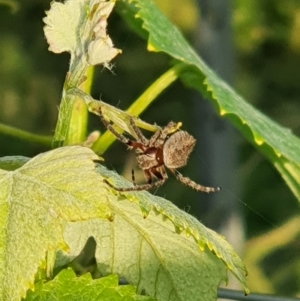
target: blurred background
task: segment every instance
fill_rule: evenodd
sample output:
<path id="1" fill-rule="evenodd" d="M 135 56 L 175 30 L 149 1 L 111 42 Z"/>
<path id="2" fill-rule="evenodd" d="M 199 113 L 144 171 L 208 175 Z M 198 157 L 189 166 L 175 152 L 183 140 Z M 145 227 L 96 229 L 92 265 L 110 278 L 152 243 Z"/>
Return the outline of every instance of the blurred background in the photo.
<path id="1" fill-rule="evenodd" d="M 224 189 L 216 195 L 206 195 L 192 190 L 178 183 L 171 174 L 165 185 L 153 193 L 168 199 L 200 220 L 206 225 L 226 235 L 244 259 L 249 270 L 249 286 L 252 291 L 274 293 L 300 297 L 300 235 L 299 204 L 274 167 L 228 123 L 219 117 L 211 103 L 203 99 L 196 93 L 177 81 L 162 94 L 141 117 L 147 122 L 165 126 L 170 120 L 183 122 L 183 128 L 197 138 L 197 144 L 187 166 L 181 170 L 183 174 L 206 186 L 220 186 Z M 250 103 L 283 126 L 291 128 L 296 135 L 300 136 L 300 2 L 296 0 L 285 0 L 283 5 L 281 0 L 208 0 L 156 0 L 157 5 L 179 28 L 211 68 L 229 83 Z M 0 123 L 38 134 L 51 136 L 54 132 L 63 83 L 68 67 L 68 53 L 56 55 L 47 50 L 48 46 L 43 34 L 43 18 L 52 1 L 44 0 L 11 1 L 0 0 L 0 18 L 1 22 L 0 43 L 0 99 L 1 103 Z M 146 49 L 146 43 L 131 30 L 115 11 L 110 17 L 108 31 L 116 47 L 124 52 L 114 60 L 112 72 L 101 67 L 97 67 L 93 85 L 92 96 L 125 110 L 154 80 L 170 68 L 170 59 L 162 53 L 149 53 Z M 135 168 L 138 181 L 143 181 L 143 173 L 137 169 L 134 155 L 127 151 L 123 144 L 116 142 L 104 155 L 106 166 L 119 172 L 131 181 L 131 169 Z M 49 149 L 44 146 L 5 135 L 0 128 L 0 156 L 17 155 L 32 156 Z M 89 131 L 104 129 L 98 118 L 90 116 Z"/>

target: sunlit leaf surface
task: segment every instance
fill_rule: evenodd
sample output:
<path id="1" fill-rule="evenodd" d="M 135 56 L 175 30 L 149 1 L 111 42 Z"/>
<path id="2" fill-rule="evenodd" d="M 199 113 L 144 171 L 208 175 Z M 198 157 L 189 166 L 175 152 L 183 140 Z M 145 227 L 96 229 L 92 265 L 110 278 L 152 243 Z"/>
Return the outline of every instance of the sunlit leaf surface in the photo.
<path id="1" fill-rule="evenodd" d="M 78 146 L 60 148 L 37 156 L 15 171 L 0 170 L 0 202 L 1 206 L 0 217 L 0 276 L 0 299 L 6 301 L 20 300 L 28 288 L 33 288 L 34 278 L 38 268 L 44 261 L 46 252 L 53 250 L 70 251 L 71 258 L 78 255 L 89 237 L 93 236 L 97 243 L 96 257 L 98 266 L 102 274 L 116 273 L 138 287 L 139 292 L 143 291 L 159 300 L 215 300 L 218 284 L 226 279 L 226 269 L 230 270 L 241 282 L 245 287 L 245 268 L 240 259 L 224 238 L 206 227 L 168 201 L 145 192 L 122 194 L 116 194 L 103 182 L 103 178 L 107 178 L 119 185 L 131 185 L 119 176 L 100 165 L 95 170 L 95 161 L 99 159 L 90 149 Z"/>
<path id="2" fill-rule="evenodd" d="M 108 218 L 111 212 L 106 203 L 106 197 L 104 193 L 101 178 L 94 170 L 94 161 L 99 158 L 89 149 L 78 147 L 71 147 L 56 150 L 39 155 L 28 162 L 20 168 L 11 172 L 0 170 L 0 265 L 0 300 L 15 301 L 25 294 L 27 288 L 32 287 L 35 274 L 39 265 L 43 262 L 47 251 L 61 248 L 67 250 L 68 248 L 64 241 L 62 234 L 66 221 L 82 220 L 94 217 Z"/>
<path id="3" fill-rule="evenodd" d="M 93 0 L 69 0 L 64 3 L 56 2 L 52 2 L 51 8 L 47 13 L 47 17 L 44 18 L 45 26 L 44 30 L 49 46 L 49 50 L 58 53 L 66 51 L 71 53 L 71 64 L 78 59 L 84 60 L 91 65 L 102 64 L 106 64 L 120 52 L 118 49 L 114 48 L 111 40 L 106 33 L 107 19 L 113 8 L 115 1 Z"/>

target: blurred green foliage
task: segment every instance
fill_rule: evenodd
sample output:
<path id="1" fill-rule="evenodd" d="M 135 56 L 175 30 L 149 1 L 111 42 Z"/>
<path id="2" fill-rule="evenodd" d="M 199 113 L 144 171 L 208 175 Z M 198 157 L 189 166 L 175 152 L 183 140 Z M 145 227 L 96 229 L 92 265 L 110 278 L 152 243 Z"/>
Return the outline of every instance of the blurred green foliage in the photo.
<path id="1" fill-rule="evenodd" d="M 300 93 L 300 1 L 290 0 L 284 2 L 271 0 L 254 0 L 250 1 L 234 0 L 233 23 L 237 62 L 235 88 L 244 95 L 246 99 L 262 111 L 282 125 L 291 128 L 295 134 L 300 135 L 300 105 L 299 101 Z M 241 146 L 241 167 L 244 180 L 244 189 L 243 200 L 272 223 L 277 226 L 286 220 L 286 224 L 270 233 L 263 234 L 264 230 L 271 228 L 269 223 L 264 223 L 258 215 L 250 211 L 246 211 L 246 218 L 248 235 L 253 236 L 259 234 L 263 235 L 246 246 L 246 264 L 256 272 L 249 276 L 250 286 L 258 291 L 262 291 L 292 295 L 300 292 L 299 219 L 289 221 L 295 214 L 299 216 L 299 208 L 292 195 L 273 168 L 262 156 L 242 141 Z M 258 255 L 255 260 L 248 254 L 252 254 L 256 251 Z M 286 239 L 285 244 L 281 244 L 282 239 Z M 259 252 L 260 248 L 265 248 L 264 252 Z"/>
<path id="2" fill-rule="evenodd" d="M 284 6 L 280 1 L 257 0 L 246 1 L 234 0 L 233 23 L 237 59 L 236 88 L 249 101 L 262 111 L 282 125 L 292 129 L 295 134 L 300 135 L 300 107 L 299 102 L 300 88 L 299 84 L 300 74 L 299 70 L 300 64 L 300 13 L 300 2 L 294 0 L 286 1 Z M 291 194 L 287 192 L 286 188 L 279 176 L 275 173 L 273 169 L 257 152 L 252 150 L 246 145 L 242 145 L 241 155 L 244 168 L 247 173 L 244 200 L 253 204 L 254 208 L 276 224 L 287 218 L 298 210 Z M 259 219 L 251 214 L 251 220 L 256 221 L 251 224 L 253 234 L 260 232 Z"/>

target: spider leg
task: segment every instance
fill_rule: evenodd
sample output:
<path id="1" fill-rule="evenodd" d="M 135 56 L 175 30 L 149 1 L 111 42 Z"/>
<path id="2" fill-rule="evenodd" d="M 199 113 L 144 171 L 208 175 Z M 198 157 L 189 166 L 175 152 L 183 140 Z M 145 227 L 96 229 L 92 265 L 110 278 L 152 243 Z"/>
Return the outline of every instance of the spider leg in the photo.
<path id="1" fill-rule="evenodd" d="M 207 193 L 220 191 L 222 189 L 219 187 L 209 187 L 203 186 L 191 180 L 190 178 L 186 177 L 185 177 L 175 169 L 170 169 L 170 170 L 180 182 L 198 191 L 206 192 Z"/>
<path id="2" fill-rule="evenodd" d="M 148 146 L 149 142 L 149 140 L 143 135 L 141 131 L 136 125 L 134 121 L 134 118 L 131 117 L 130 120 L 130 124 L 132 128 L 136 134 L 138 138 L 138 142 L 139 142 L 144 145 L 147 146 Z"/>
<path id="3" fill-rule="evenodd" d="M 117 191 L 124 192 L 134 191 L 149 190 L 149 189 L 161 186 L 166 180 L 167 179 L 167 175 L 164 169 L 157 170 L 157 167 L 154 167 L 149 170 L 145 170 L 145 175 L 148 183 L 146 184 L 137 185 L 133 182 L 135 185 L 131 187 L 116 187 L 110 183 L 106 180 L 104 180 L 104 182 Z M 153 183 L 152 184 L 152 180 L 151 173 L 155 175 L 158 179 L 159 180 Z M 134 181 L 134 170 L 132 173 L 133 179 Z"/>
<path id="4" fill-rule="evenodd" d="M 108 181 L 104 179 L 104 182 L 114 189 L 115 190 L 121 192 L 138 191 L 145 190 L 149 190 L 152 188 L 158 187 L 162 185 L 165 181 L 166 180 L 160 180 L 154 183 L 150 184 L 145 184 L 137 185 L 130 187 L 116 187 L 112 184 L 108 182 Z"/>
<path id="5" fill-rule="evenodd" d="M 133 168 L 131 173 L 132 175 L 132 182 L 136 187 L 135 176 L 134 169 Z"/>
<path id="6" fill-rule="evenodd" d="M 158 147 L 162 145 L 163 145 L 165 138 L 166 137 L 162 137 L 162 129 L 161 129 L 157 131 L 156 131 L 150 139 L 149 142 L 149 147 Z"/>
<path id="7" fill-rule="evenodd" d="M 151 169 L 151 173 L 159 180 L 157 181 L 166 181 L 168 177 L 165 169 L 164 166 L 160 166 L 156 167 L 152 167 Z"/>
<path id="8" fill-rule="evenodd" d="M 144 173 L 148 184 L 151 184 L 152 182 L 152 178 L 150 172 L 147 170 L 145 170 Z M 131 173 L 132 179 L 132 183 L 136 186 L 138 186 L 135 181 L 135 173 L 133 168 Z"/>
<path id="9" fill-rule="evenodd" d="M 143 144 L 139 142 L 133 141 L 127 138 L 123 135 L 117 132 L 114 128 L 111 123 L 107 122 L 107 121 L 104 116 L 102 111 L 100 107 L 99 114 L 100 118 L 105 127 L 114 134 L 116 138 L 125 144 L 129 146 L 130 149 L 135 148 L 139 149 L 143 151 L 144 151 L 145 148 Z"/>
<path id="10" fill-rule="evenodd" d="M 170 129 L 175 127 L 177 125 L 172 121 L 168 123 L 167 126 L 164 127 L 156 132 L 155 133 L 150 139 L 149 144 L 149 146 L 158 147 L 162 146 L 163 145 L 166 138 L 168 134 Z"/>
<path id="11" fill-rule="evenodd" d="M 118 133 L 109 122 L 108 123 L 104 116 L 101 108 L 100 107 L 99 114 L 100 118 L 105 127 L 115 135 L 117 139 L 126 144 L 130 146 L 130 140 L 123 135 Z"/>

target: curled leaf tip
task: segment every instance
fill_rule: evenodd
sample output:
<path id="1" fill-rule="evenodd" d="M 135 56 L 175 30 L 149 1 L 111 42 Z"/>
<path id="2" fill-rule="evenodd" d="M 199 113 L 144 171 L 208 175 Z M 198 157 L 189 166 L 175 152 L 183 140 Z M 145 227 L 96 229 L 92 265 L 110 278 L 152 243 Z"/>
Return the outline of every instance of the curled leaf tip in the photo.
<path id="1" fill-rule="evenodd" d="M 70 1 L 63 3 L 53 2 L 49 11 L 46 12 L 46 16 L 43 20 L 45 24 L 44 30 L 49 46 L 49 50 L 55 53 L 70 52 L 71 56 L 71 64 L 80 61 L 87 65 L 93 65 L 102 64 L 106 67 L 111 68 L 109 63 L 117 54 L 121 53 L 121 50 L 114 48 L 112 41 L 106 32 L 107 24 L 107 19 L 115 5 L 115 1 L 93 0 L 87 2 L 86 0 Z"/>

